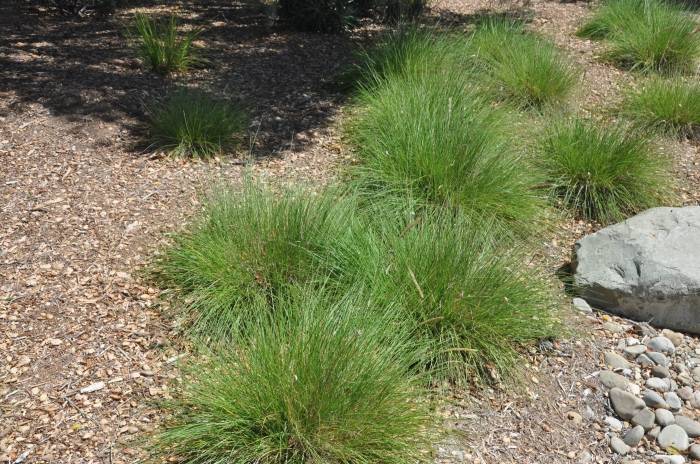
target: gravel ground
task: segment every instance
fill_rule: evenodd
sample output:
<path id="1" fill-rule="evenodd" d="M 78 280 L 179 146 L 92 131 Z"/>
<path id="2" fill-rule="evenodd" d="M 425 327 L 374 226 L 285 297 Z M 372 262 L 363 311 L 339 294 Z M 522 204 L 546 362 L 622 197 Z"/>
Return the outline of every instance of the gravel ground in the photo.
<path id="1" fill-rule="evenodd" d="M 333 74 L 350 61 L 353 42 L 366 40 L 369 29 L 346 38 L 282 32 L 270 26 L 258 10 L 225 0 L 204 11 L 195 6 L 173 6 L 191 22 L 209 25 L 201 40 L 211 51 L 210 66 L 191 75 L 164 81 L 141 71 L 122 33 L 127 13 L 107 21 L 65 21 L 44 15 L 21 0 L 8 0 L 0 8 L 0 196 L 0 463 L 133 463 L 140 457 L 137 440 L 158 424 L 160 413 L 153 401 L 168 397 L 177 359 L 187 354 L 176 344 L 172 325 L 158 306 L 158 290 L 145 284 L 140 273 L 163 240 L 199 209 L 200 194 L 217 181 L 239 182 L 247 159 L 254 159 L 251 169 L 272 182 L 326 182 L 346 157 L 337 129 L 344 97 L 330 85 Z M 603 315 L 579 315 L 567 312 L 571 332 L 561 341 L 527 352 L 525 373 L 519 388 L 456 393 L 442 413 L 453 434 L 436 448 L 436 462 L 503 463 L 618 462 L 608 449 L 604 417 L 610 414 L 604 392 L 594 374 L 603 366 L 602 353 L 616 348 L 621 334 L 610 330 L 610 321 L 634 329 L 629 323 Z M 196 85 L 212 88 L 247 106 L 252 116 L 250 145 L 233 156 L 206 163 L 165 159 L 144 151 L 139 142 L 145 101 L 163 94 L 170 85 Z M 633 77 L 595 60 L 600 46 L 572 37 L 572 31 L 589 10 L 585 4 L 533 1 L 528 8 L 534 13 L 531 27 L 556 39 L 586 71 L 577 103 L 585 113 L 613 103 Z M 697 142 L 667 142 L 664 148 L 674 155 L 688 205 L 700 198 Z M 565 262 L 574 239 L 596 225 L 572 221 L 542 246 L 544 260 L 554 269 Z M 440 0 L 435 13 L 452 21 L 464 21 L 484 8 L 501 8 L 499 4 Z"/>

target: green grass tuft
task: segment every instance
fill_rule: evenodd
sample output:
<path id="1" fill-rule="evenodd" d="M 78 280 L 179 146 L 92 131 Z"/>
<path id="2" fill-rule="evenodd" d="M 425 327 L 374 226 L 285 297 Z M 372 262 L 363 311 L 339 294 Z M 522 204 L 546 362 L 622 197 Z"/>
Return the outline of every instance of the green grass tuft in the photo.
<path id="1" fill-rule="evenodd" d="M 389 33 L 372 47 L 364 50 L 358 55 L 358 64 L 353 67 L 350 72 L 343 75 L 344 79 L 368 90 L 379 85 L 387 79 L 422 75 L 443 72 L 450 68 L 457 67 L 466 74 L 473 65 L 471 44 L 467 37 L 459 33 L 439 32 L 429 28 L 419 28 L 411 24 Z"/>
<path id="2" fill-rule="evenodd" d="M 584 218 L 606 223 L 618 221 L 649 207 L 658 206 L 671 199 L 670 160 L 654 149 L 650 141 L 640 133 L 621 126 L 603 127 L 592 122 L 577 120 L 555 122 L 539 143 L 539 162 L 547 178 L 547 184 L 551 190 L 552 196 Z"/>
<path id="3" fill-rule="evenodd" d="M 358 227 L 352 202 L 328 191 L 317 195 L 301 191 L 287 191 L 278 195 L 268 189 L 248 182 L 241 191 L 221 190 L 208 201 L 202 219 L 174 237 L 173 245 L 166 248 L 154 268 L 154 274 L 162 287 L 175 290 L 179 304 L 195 333 L 216 337 L 225 336 L 254 317 L 261 303 L 269 302 L 283 294 L 290 284 L 311 285 L 316 281 L 331 278 L 340 281 L 345 268 L 344 245 L 357 234 Z"/>
<path id="4" fill-rule="evenodd" d="M 165 150 L 174 155 L 207 158 L 219 155 L 226 151 L 234 148 L 240 143 L 242 134 L 247 126 L 247 119 L 243 111 L 233 104 L 198 91 L 180 89 L 149 109 L 149 134 L 152 147 Z"/>
<path id="5" fill-rule="evenodd" d="M 359 64 L 350 75 L 369 91 L 388 79 L 413 79 L 432 74 L 445 74 L 444 78 L 452 78 L 456 74 L 462 74 L 462 80 L 467 79 L 495 98 L 511 102 L 522 108 L 540 108 L 547 105 L 564 103 L 579 78 L 577 70 L 551 42 L 524 31 L 521 24 L 502 20 L 490 20 L 481 24 L 474 35 L 465 35 L 459 32 L 442 32 L 429 29 L 418 29 L 414 26 L 402 29 L 389 35 L 381 42 L 361 55 Z"/>
<path id="6" fill-rule="evenodd" d="M 445 212 L 435 211 L 417 216 L 407 214 L 402 218 L 387 212 L 384 216 L 397 217 L 380 222 L 380 250 L 372 253 L 382 257 L 366 285 L 375 291 L 377 301 L 390 302 L 400 308 L 406 320 L 412 324 L 419 344 L 429 349 L 425 365 L 433 380 L 444 380 L 464 386 L 473 384 L 479 379 L 486 382 L 501 381 L 514 373 L 523 345 L 555 336 L 558 323 L 554 309 L 556 300 L 547 281 L 536 271 L 525 267 L 524 253 L 503 250 L 495 245 L 490 223 L 468 221 Z"/>
<path id="7" fill-rule="evenodd" d="M 564 103 L 579 80 L 579 72 L 559 49 L 550 41 L 524 31 L 522 24 L 502 21 L 487 21 L 478 27 L 472 39 L 472 46 L 477 57 L 477 61 L 484 69 L 484 77 L 485 86 L 500 99 L 512 102 L 523 108 L 538 108 Z"/>
<path id="8" fill-rule="evenodd" d="M 518 231 L 526 228 L 540 212 L 541 204 L 533 188 L 538 181 L 529 169 L 525 169 L 509 138 L 513 128 L 508 126 L 509 116 L 504 110 L 495 108 L 471 87 L 471 80 L 457 70 L 436 73 L 390 77 L 379 87 L 362 92 L 358 99 L 359 107 L 348 127 L 348 134 L 362 162 L 354 171 L 356 182 L 361 190 L 378 197 L 397 196 L 403 198 L 408 196 L 425 205 L 439 205 L 459 210 L 468 217 L 492 218 L 504 231 Z"/>
<path id="9" fill-rule="evenodd" d="M 159 21 L 144 14 L 136 14 L 131 34 L 138 42 L 138 54 L 145 65 L 158 74 L 165 75 L 176 72 L 186 72 L 192 67 L 200 64 L 204 61 L 199 58 L 193 45 L 193 43 L 202 31 L 198 29 L 182 34 L 178 33 L 178 20 L 173 16 L 163 21 Z"/>
<path id="10" fill-rule="evenodd" d="M 580 27 L 577 32 L 577 36 L 598 40 L 604 39 L 610 37 L 613 33 L 626 28 L 631 24 L 635 22 L 643 22 L 645 5 L 649 3 L 648 0 L 609 0 L 604 2 L 598 7 L 593 16 Z"/>
<path id="11" fill-rule="evenodd" d="M 614 61 L 633 69 L 651 70 L 664 73 L 683 72 L 689 73 L 695 71 L 700 53 L 700 36 L 694 31 L 697 25 L 693 20 L 680 14 L 668 14 L 652 18 L 646 23 L 636 23 L 614 35 L 611 40 L 611 47 L 607 55 Z"/>
<path id="12" fill-rule="evenodd" d="M 156 455 L 178 458 L 187 464 L 236 463 L 297 464 L 310 463 L 390 463 L 424 462 L 430 447 L 434 423 L 425 401 L 420 399 L 421 387 L 409 369 L 418 357 L 403 328 L 393 317 L 381 316 L 357 293 L 332 303 L 314 290 L 301 289 L 275 303 L 275 311 L 271 316 L 264 304 L 250 309 L 259 315 L 258 322 L 250 325 L 228 352 L 213 355 L 208 362 L 192 365 L 182 391 L 170 407 L 176 416 L 154 440 Z"/>
<path id="13" fill-rule="evenodd" d="M 684 136 L 692 137 L 700 134 L 700 83 L 688 81 L 678 77 L 667 79 L 653 79 L 645 83 L 641 89 L 637 91 L 629 92 L 623 104 L 622 113 L 644 128 L 659 129 L 664 132 Z"/>
<path id="14" fill-rule="evenodd" d="M 685 72 L 691 73 L 695 71 L 700 57 L 700 35 L 697 31 L 698 24 L 693 15 L 683 7 L 661 0 L 609 0 L 600 7 L 592 20 L 579 29 L 579 35 L 597 39 L 608 38 L 610 45 L 606 55 L 609 59 L 625 67 L 636 69 L 666 73 Z"/>
<path id="15" fill-rule="evenodd" d="M 553 298 L 543 278 L 524 267 L 522 255 L 494 247 L 494 225 L 437 208 L 423 208 L 417 213 L 405 201 L 394 198 L 362 205 L 352 193 L 327 190 L 315 195 L 303 191 L 275 193 L 249 183 L 241 193 L 226 191 L 212 198 L 202 220 L 175 238 L 155 265 L 155 275 L 161 287 L 175 291 L 176 307 L 183 309 L 196 335 L 212 340 L 226 341 L 240 332 L 246 332 L 261 313 L 277 313 L 277 301 L 288 299 L 290 290 L 302 285 L 309 294 L 320 292 L 332 299 L 342 295 L 369 292 L 376 317 L 397 317 L 427 352 L 421 362 L 411 363 L 419 371 L 427 370 L 432 377 L 467 385 L 475 377 L 487 380 L 508 376 L 517 360 L 520 344 L 551 336 L 555 321 L 551 311 Z"/>

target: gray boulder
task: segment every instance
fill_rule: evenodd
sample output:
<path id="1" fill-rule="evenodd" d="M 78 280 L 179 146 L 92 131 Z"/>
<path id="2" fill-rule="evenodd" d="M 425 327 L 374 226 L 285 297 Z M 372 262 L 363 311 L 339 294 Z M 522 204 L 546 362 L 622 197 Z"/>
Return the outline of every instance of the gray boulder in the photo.
<path id="1" fill-rule="evenodd" d="M 615 224 L 583 238 L 576 243 L 575 280 L 583 298 L 593 305 L 636 320 L 647 321 L 654 325 L 700 334 L 700 205 L 680 208 L 663 207 L 650 209 L 621 223 Z"/>

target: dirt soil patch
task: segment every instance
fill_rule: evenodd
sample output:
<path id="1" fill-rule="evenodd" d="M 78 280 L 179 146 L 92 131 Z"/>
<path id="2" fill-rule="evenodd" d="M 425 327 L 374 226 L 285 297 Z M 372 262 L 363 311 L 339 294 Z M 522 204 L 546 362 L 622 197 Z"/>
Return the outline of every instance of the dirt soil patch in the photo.
<path id="1" fill-rule="evenodd" d="M 259 8 L 233 1 L 190 2 L 155 8 L 144 3 L 142 9 L 165 14 L 176 10 L 189 24 L 207 26 L 201 38 L 211 64 L 189 75 L 165 80 L 142 70 L 123 32 L 133 10 L 102 20 L 68 20 L 49 15 L 21 0 L 8 0 L 0 5 L 0 310 L 0 462 L 65 463 L 132 463 L 142 456 L 137 441 L 158 425 L 161 415 L 156 402 L 169 397 L 183 351 L 172 344 L 174 327 L 158 305 L 158 289 L 148 287 L 140 273 L 160 244 L 200 208 L 199 195 L 218 181 L 239 182 L 248 168 L 272 182 L 325 183 L 349 156 L 342 147 L 338 126 L 346 96 L 334 84 L 334 76 L 352 61 L 353 48 L 373 33 L 369 28 L 344 37 L 279 31 Z M 456 395 L 443 411 L 447 425 L 455 432 L 442 444 L 436 444 L 436 462 L 515 463 L 576 462 L 590 452 L 592 462 L 611 462 L 599 423 L 606 411 L 593 374 L 600 366 L 600 352 L 617 341 L 602 326 L 607 318 L 571 316 L 572 337 L 536 348 L 525 357 L 529 367 L 517 392 L 489 390 Z M 179 84 L 209 88 L 243 104 L 252 115 L 250 144 L 238 154 L 206 163 L 170 159 L 149 154 L 141 144 L 145 103 Z M 572 36 L 577 24 L 589 11 L 585 4 L 536 1 L 531 4 L 531 27 L 556 39 L 586 71 L 579 99 L 584 112 L 613 104 L 631 76 L 595 60 L 600 46 Z M 675 156 L 688 205 L 697 203 L 700 193 L 699 145 L 680 141 L 665 147 Z M 434 13 L 459 25 L 498 5 L 452 0 L 441 0 Z M 543 243 L 544 252 L 554 264 L 564 262 L 574 238 L 595 226 L 571 221 L 555 241 Z"/>

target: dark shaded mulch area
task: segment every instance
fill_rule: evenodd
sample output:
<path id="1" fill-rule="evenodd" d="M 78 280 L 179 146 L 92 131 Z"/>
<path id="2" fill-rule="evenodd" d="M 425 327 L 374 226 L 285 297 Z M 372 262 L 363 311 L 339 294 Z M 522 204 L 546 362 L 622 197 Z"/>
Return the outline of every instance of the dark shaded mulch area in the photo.
<path id="1" fill-rule="evenodd" d="M 184 27 L 200 27 L 204 29 L 199 43 L 208 62 L 207 66 L 185 76 L 165 78 L 144 71 L 126 37 L 132 9 L 122 10 L 110 17 L 79 18 L 58 16 L 28 2 L 11 0 L 0 5 L 0 92 L 5 104 L 0 107 L 0 115 L 20 110 L 30 103 L 38 103 L 53 115 L 63 117 L 69 121 L 97 120 L 118 123 L 135 135 L 141 135 L 144 112 L 149 102 L 161 96 L 171 87 L 181 85 L 203 86 L 225 97 L 238 101 L 248 108 L 252 116 L 256 155 L 268 155 L 292 143 L 295 134 L 312 131 L 326 126 L 344 95 L 333 86 L 335 77 L 351 59 L 353 46 L 348 36 L 289 33 L 274 26 L 260 6 L 236 1 L 211 1 L 186 4 L 173 3 L 166 7 L 136 5 L 157 15 L 167 16 L 176 11 Z M 297 149 L 304 140 L 295 140 Z"/>

